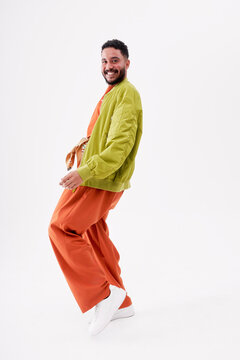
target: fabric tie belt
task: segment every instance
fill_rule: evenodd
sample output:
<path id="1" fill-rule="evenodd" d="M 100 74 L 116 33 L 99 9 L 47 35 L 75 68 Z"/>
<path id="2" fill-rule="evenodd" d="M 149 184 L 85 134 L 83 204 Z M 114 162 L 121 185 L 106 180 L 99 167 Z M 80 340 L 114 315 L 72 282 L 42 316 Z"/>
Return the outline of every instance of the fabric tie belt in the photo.
<path id="1" fill-rule="evenodd" d="M 73 149 L 67 154 L 65 162 L 66 162 L 67 170 L 69 170 L 73 167 L 75 160 L 75 154 L 77 158 L 77 167 L 81 166 L 80 165 L 84 150 L 85 150 L 87 143 L 89 140 L 90 136 L 88 137 L 83 137 Z"/>

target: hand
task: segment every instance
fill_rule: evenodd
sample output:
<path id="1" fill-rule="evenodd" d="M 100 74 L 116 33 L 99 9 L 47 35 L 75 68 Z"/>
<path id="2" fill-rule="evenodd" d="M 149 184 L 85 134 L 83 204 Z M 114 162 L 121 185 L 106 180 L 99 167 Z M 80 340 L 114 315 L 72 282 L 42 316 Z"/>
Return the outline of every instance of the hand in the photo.
<path id="1" fill-rule="evenodd" d="M 67 189 L 71 190 L 74 189 L 80 185 L 83 181 L 83 180 L 78 173 L 77 170 L 73 170 L 75 171 L 72 171 L 62 178 L 59 184 L 60 185 L 61 185 Z"/>

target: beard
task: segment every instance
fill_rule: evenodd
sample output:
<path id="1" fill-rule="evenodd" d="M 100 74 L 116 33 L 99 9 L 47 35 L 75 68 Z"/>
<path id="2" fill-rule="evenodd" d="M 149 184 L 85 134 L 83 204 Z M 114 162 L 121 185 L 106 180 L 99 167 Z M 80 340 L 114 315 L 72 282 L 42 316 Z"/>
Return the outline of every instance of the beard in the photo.
<path id="1" fill-rule="evenodd" d="M 126 71 L 125 72 L 125 68 L 122 68 L 120 71 L 119 75 L 116 79 L 111 81 L 107 80 L 106 76 L 105 78 L 105 73 L 103 72 L 102 74 L 104 78 L 107 83 L 107 84 L 112 85 L 114 85 L 121 82 L 124 79 Z"/>

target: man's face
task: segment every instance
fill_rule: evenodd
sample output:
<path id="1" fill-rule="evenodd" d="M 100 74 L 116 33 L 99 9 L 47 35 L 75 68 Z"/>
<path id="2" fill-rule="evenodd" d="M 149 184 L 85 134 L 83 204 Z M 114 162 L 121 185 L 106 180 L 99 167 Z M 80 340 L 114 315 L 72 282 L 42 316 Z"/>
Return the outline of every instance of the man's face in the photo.
<path id="1" fill-rule="evenodd" d="M 127 74 L 127 70 L 129 66 L 130 62 L 125 56 L 123 56 L 120 50 L 110 47 L 103 49 L 103 50 L 101 54 L 102 66 L 102 74 L 106 81 L 109 85 L 113 85 L 118 83 L 122 81 L 126 76 Z"/>

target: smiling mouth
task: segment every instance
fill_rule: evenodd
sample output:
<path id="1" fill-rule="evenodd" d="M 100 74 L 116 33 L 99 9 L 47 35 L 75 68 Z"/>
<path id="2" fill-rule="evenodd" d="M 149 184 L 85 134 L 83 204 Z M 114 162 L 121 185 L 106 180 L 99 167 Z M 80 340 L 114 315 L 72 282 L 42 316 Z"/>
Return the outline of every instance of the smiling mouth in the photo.
<path id="1" fill-rule="evenodd" d="M 107 71 L 105 74 L 109 76 L 113 76 L 118 72 L 116 71 Z"/>

